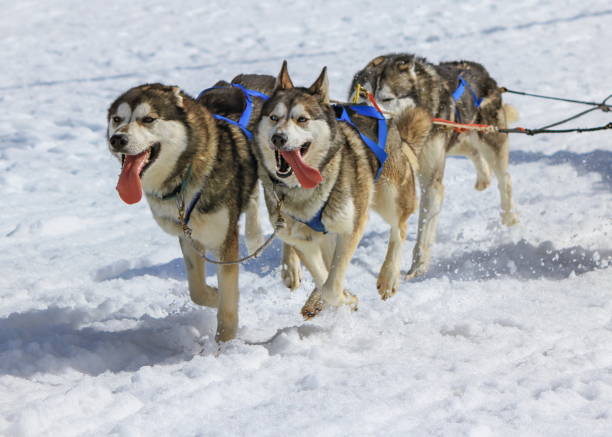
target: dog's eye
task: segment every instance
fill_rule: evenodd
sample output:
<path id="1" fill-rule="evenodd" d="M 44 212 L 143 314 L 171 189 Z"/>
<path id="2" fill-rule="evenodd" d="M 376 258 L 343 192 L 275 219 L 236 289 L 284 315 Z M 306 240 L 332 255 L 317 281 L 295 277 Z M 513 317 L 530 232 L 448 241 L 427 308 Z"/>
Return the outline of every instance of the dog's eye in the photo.
<path id="1" fill-rule="evenodd" d="M 122 121 L 122 118 L 118 116 L 114 116 L 112 119 L 112 120 L 114 123 L 118 123 Z"/>
<path id="2" fill-rule="evenodd" d="M 155 118 L 148 116 L 146 118 L 145 116 L 142 120 L 143 123 L 151 123 L 156 120 Z"/>
<path id="3" fill-rule="evenodd" d="M 273 114 L 272 113 L 269 117 L 270 120 L 274 122 L 278 121 L 278 116 L 277 116 Z"/>
<path id="4" fill-rule="evenodd" d="M 304 117 L 305 116 L 301 116 L 297 118 L 297 122 L 300 123 L 304 123 L 308 121 L 308 118 Z"/>
<path id="5" fill-rule="evenodd" d="M 385 99 L 381 99 L 381 101 L 386 103 L 390 102 L 394 100 L 393 98 L 383 98 Z"/>

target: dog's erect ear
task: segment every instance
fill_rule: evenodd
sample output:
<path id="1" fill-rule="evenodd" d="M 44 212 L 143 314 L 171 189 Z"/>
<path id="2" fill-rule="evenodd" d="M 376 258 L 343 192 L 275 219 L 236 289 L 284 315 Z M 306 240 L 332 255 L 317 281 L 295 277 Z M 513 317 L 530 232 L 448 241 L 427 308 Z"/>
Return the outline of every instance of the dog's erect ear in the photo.
<path id="1" fill-rule="evenodd" d="M 324 103 L 329 104 L 329 86 L 327 74 L 327 67 L 323 67 L 320 75 L 313 84 L 309 87 L 308 91 L 313 94 L 320 95 Z"/>
<path id="2" fill-rule="evenodd" d="M 184 107 L 183 97 L 181 93 L 181 89 L 177 86 L 172 86 L 172 91 L 175 97 L 176 101 L 176 105 L 181 108 L 185 108 Z"/>
<path id="3" fill-rule="evenodd" d="M 281 70 L 276 80 L 275 89 L 292 89 L 294 86 L 289 75 L 287 66 L 287 62 L 288 61 L 284 60 L 282 65 Z"/>
<path id="4" fill-rule="evenodd" d="M 379 65 L 384 61 L 385 57 L 386 56 L 379 56 L 371 61 L 369 65 L 375 67 Z"/>

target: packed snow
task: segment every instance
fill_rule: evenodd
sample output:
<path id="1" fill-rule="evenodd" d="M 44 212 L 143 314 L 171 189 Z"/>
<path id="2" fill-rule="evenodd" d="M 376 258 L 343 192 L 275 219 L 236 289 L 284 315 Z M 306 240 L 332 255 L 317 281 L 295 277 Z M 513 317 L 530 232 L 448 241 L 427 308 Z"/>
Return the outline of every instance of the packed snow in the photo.
<path id="1" fill-rule="evenodd" d="M 242 268 L 239 338 L 218 348 L 214 341 L 216 312 L 190 303 L 179 244 L 156 226 L 144 201 L 132 207 L 122 203 L 114 190 L 120 167 L 105 145 L 106 109 L 127 88 L 146 82 L 176 83 L 192 95 L 218 81 L 243 73 L 276 74 L 286 58 L 295 83 L 309 85 L 327 64 L 333 98 L 344 99 L 353 74 L 377 54 L 411 51 L 436 62 L 463 58 L 483 63 L 500 85 L 523 91 L 601 102 L 612 91 L 611 72 L 612 11 L 608 0 L 507 2 L 323 1 L 288 2 L 252 1 L 97 1 L 4 2 L 0 19 L 0 196 L 0 435 L 5 436 L 606 436 L 612 435 L 612 142 L 611 132 L 511 137 L 511 171 L 520 224 L 510 229 L 500 225 L 498 192 L 494 184 L 482 193 L 474 191 L 475 173 L 468 159 L 449 158 L 445 177 L 446 195 L 431 267 L 424 277 L 402 284 L 397 296 L 383 303 L 374 287 L 386 246 L 387 226 L 374 214 L 348 272 L 348 288 L 360 297 L 360 311 L 329 311 L 306 323 L 298 313 L 314 284 L 308 275 L 293 294 L 282 285 L 279 270 L 279 242 Z M 504 98 L 522 113 L 518 126 L 538 127 L 586 109 L 579 105 L 508 95 Z M 594 112 L 572 124 L 585 127 L 610 123 L 610 113 Z M 404 270 L 408 269 L 415 235 L 414 216 L 404 251 Z M 214 269 L 209 267 L 209 283 L 215 284 Z"/>

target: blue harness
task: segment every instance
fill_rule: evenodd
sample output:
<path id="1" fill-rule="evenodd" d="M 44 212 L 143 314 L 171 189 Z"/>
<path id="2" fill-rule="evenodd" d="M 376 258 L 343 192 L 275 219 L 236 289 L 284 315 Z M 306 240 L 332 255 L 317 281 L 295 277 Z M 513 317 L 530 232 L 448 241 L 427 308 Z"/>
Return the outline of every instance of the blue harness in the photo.
<path id="1" fill-rule="evenodd" d="M 452 95 L 453 100 L 457 103 L 464 94 L 466 87 L 471 94 L 473 103 L 476 108 L 479 108 L 483 100 L 478 98 L 478 97 L 468 82 L 460 74 L 458 77 L 459 83 Z M 461 123 L 461 115 L 458 107 L 456 107 L 456 121 Z"/>
<path id="2" fill-rule="evenodd" d="M 245 108 L 238 122 L 223 116 L 217 114 L 213 114 L 213 118 L 238 126 L 247 137 L 250 142 L 253 138 L 252 132 L 247 128 L 250 121 L 253 109 L 252 97 L 258 97 L 268 101 L 269 96 L 257 91 L 246 88 L 238 84 L 231 84 L 231 86 L 240 89 L 244 94 L 246 103 Z M 192 213 L 200 198 L 202 193 L 200 190 L 192 199 L 186 209 L 184 219 L 184 224 L 188 224 Z M 218 86 L 205 89 L 199 93 L 197 99 L 198 99 L 207 92 L 213 89 L 226 88 Z M 190 169 L 188 174 L 181 184 L 179 191 L 182 192 L 190 175 Z"/>
<path id="3" fill-rule="evenodd" d="M 242 130 L 247 137 L 249 141 L 253 141 L 253 134 L 248 128 L 252 113 L 253 108 L 252 97 L 258 97 L 263 99 L 264 101 L 269 99 L 269 96 L 257 91 L 246 88 L 239 84 L 231 84 L 231 86 L 240 89 L 244 94 L 246 102 L 245 108 L 238 122 L 236 121 L 218 114 L 213 114 L 214 119 L 215 118 L 237 126 Z M 214 89 L 227 88 L 219 86 L 205 89 L 201 91 L 197 98 L 198 99 L 207 92 Z"/>
<path id="4" fill-rule="evenodd" d="M 373 140 L 361 133 L 357 127 L 350 118 L 345 106 L 334 106 L 342 109 L 341 115 L 336 119 L 339 121 L 344 121 L 357 130 L 361 138 L 372 151 L 375 155 L 379 162 L 379 167 L 374 180 L 378 179 L 382 171 L 384 163 L 387 158 L 387 154 L 385 151 L 385 147 L 387 136 L 387 125 L 385 117 L 374 107 L 366 105 L 352 105 L 348 107 L 357 114 L 377 119 L 378 121 L 378 141 L 374 142 Z"/>
<path id="5" fill-rule="evenodd" d="M 385 146 L 387 137 L 387 125 L 385 117 L 375 108 L 367 105 L 352 105 L 347 107 L 358 114 L 372 118 L 378 119 L 378 141 L 376 142 L 359 131 L 357 127 L 352 121 L 347 111 L 345 106 L 338 105 L 334 105 L 334 109 L 341 109 L 341 115 L 337 117 L 337 121 L 342 121 L 347 123 L 355 129 L 356 129 L 364 143 L 371 149 L 379 162 L 379 167 L 375 176 L 376 181 L 382 172 L 383 166 L 387 158 L 387 154 L 385 150 Z M 327 200 L 318 212 L 308 221 L 303 221 L 294 217 L 293 218 L 300 222 L 305 224 L 317 232 L 327 233 L 326 229 L 322 222 L 322 217 L 323 211 L 327 205 Z"/>

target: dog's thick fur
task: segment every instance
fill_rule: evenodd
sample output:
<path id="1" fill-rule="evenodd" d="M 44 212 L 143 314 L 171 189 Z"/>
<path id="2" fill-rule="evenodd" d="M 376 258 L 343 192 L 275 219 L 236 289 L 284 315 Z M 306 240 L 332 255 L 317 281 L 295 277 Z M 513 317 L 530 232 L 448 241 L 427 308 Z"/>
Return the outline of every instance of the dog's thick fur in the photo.
<path id="1" fill-rule="evenodd" d="M 518 117 L 513 108 L 502 103 L 501 90 L 482 65 L 468 61 L 446 62 L 434 66 L 423 58 L 408 54 L 390 54 L 377 57 L 368 63 L 366 67 L 355 74 L 349 92 L 349 98 L 355 98 L 355 85 L 360 84 L 373 94 L 382 109 L 392 114 L 400 114 L 408 107 L 423 108 L 433 117 L 466 123 L 488 124 L 504 129 Z M 435 239 L 437 218 L 441 209 L 444 193 L 443 179 L 446 155 L 462 155 L 468 157 L 473 163 L 477 171 L 476 190 L 483 190 L 489 186 L 492 169 L 497 178 L 501 201 L 501 216 L 503 225 L 512 226 L 518 222 L 512 203 L 512 186 L 508 168 L 509 147 L 507 134 L 476 132 L 456 133 L 446 127 L 434 127 L 424 145 L 424 149 L 419 155 L 419 178 L 421 194 L 417 242 L 414 249 L 412 265 L 406 277 L 412 278 L 426 272 L 430 258 L 430 248 Z M 483 98 L 480 107 L 476 107 L 470 90 L 466 88 L 460 99 L 456 103 L 452 96 L 459 83 L 460 74 L 466 80 L 478 98 Z M 455 120 L 458 112 L 462 120 Z"/>
<path id="2" fill-rule="evenodd" d="M 191 215 L 189 225 L 193 231 L 192 238 L 205 248 L 212 251 L 223 261 L 238 259 L 238 222 L 240 214 L 246 211 L 246 231 L 247 245 L 251 248 L 261 241 L 258 217 L 258 203 L 256 199 L 257 164 L 248 140 L 239 127 L 213 118 L 212 112 L 224 112 L 237 120 L 245 102 L 235 89 L 221 89 L 216 92 L 217 104 L 212 97 L 202 96 L 211 100 L 201 103 L 193 99 L 178 88 L 159 84 L 147 84 L 130 89 L 118 98 L 109 108 L 107 138 L 110 151 L 121 161 L 124 169 L 128 158 L 147 156 L 139 168 L 138 177 L 154 218 L 161 228 L 169 234 L 178 236 L 186 268 L 191 299 L 195 304 L 218 308 L 216 341 L 226 341 L 235 337 L 238 325 L 238 265 L 223 265 L 218 267 L 218 290 L 205 284 L 205 265 L 200 255 L 183 235 L 178 219 L 176 195 L 183 183 L 182 191 L 186 205 L 201 191 L 200 197 Z M 248 87 L 260 85 L 261 91 L 270 91 L 274 78 L 266 90 L 261 78 L 240 76 Z M 262 105 L 258 102 L 254 110 L 256 117 Z M 139 197 L 130 196 L 129 203 L 138 201 Z"/>
<path id="3" fill-rule="evenodd" d="M 386 256 L 377 281 L 378 291 L 384 300 L 396 292 L 400 279 L 401 245 L 406 235 L 408 217 L 416 207 L 414 168 L 417 164 L 416 152 L 429 133 L 431 126 L 430 116 L 420 109 L 409 109 L 389 127 L 386 149 L 388 157 L 379 180 L 374 182 L 379 163 L 374 154 L 364 143 L 356 130 L 346 123 L 337 121 L 334 108 L 330 105 L 326 69 L 309 88 L 294 87 L 284 63 L 277 80 L 277 86 L 270 99 L 265 103 L 256 129 L 255 150 L 259 165 L 259 171 L 271 220 L 276 222 L 278 209 L 288 226 L 278 233 L 282 240 L 294 247 L 300 259 L 310 272 L 315 282 L 315 289 L 302 309 L 303 316 L 307 318 L 314 316 L 326 306 L 348 305 L 356 309 L 358 299 L 343 288 L 347 268 L 364 231 L 370 206 L 391 225 L 390 240 Z M 279 169 L 287 167 L 278 161 L 279 151 L 296 153 L 298 149 L 305 164 L 319 171 L 323 180 L 314 188 L 303 188 L 295 174 L 279 173 Z M 355 114 L 351 117 L 361 131 L 372 138 L 376 138 L 376 120 Z M 309 220 L 322 209 L 322 222 L 328 233 L 317 232 L 301 222 Z M 279 136 L 286 139 L 282 145 L 278 140 Z"/>

